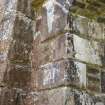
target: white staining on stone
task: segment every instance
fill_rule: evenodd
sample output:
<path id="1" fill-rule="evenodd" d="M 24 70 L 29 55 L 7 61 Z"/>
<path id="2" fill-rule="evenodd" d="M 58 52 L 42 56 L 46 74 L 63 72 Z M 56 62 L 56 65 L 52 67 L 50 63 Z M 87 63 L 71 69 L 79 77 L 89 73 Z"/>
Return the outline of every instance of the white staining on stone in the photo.
<path id="1" fill-rule="evenodd" d="M 12 31 L 13 27 L 14 24 L 13 24 L 15 20 L 15 15 L 14 17 L 15 12 L 13 11 L 16 11 L 16 6 L 17 2 L 16 4 L 17 0 L 8 0 L 10 1 L 6 1 L 5 4 L 4 18 L 3 19 L 0 26 L 0 36 L 2 39 L 3 40 L 8 40 L 6 39 L 10 38 L 11 35 L 9 34 L 11 34 L 13 30 Z"/>
<path id="2" fill-rule="evenodd" d="M 74 49 L 76 53 L 75 57 L 80 60 L 90 63 L 95 64 L 102 65 L 102 64 L 101 60 L 99 56 L 99 52 L 95 50 L 95 47 L 99 50 L 97 47 L 98 47 L 97 44 L 97 42 L 95 42 L 91 44 L 89 41 L 79 37 L 75 35 L 73 36 L 74 44 Z"/>
<path id="3" fill-rule="evenodd" d="M 6 0 L 5 5 L 5 10 L 6 14 L 8 12 L 14 12 L 12 11 L 16 10 L 17 4 L 17 0 Z"/>
<path id="4" fill-rule="evenodd" d="M 54 3 L 59 6 L 65 14 L 68 14 L 69 10 L 66 9 L 65 6 L 57 2 Z"/>
<path id="5" fill-rule="evenodd" d="M 54 19 L 54 0 L 52 1 L 53 0 L 49 0 L 44 6 L 46 7 L 47 11 L 47 18 L 48 28 L 48 32 L 51 32 L 52 31 L 52 27 Z"/>
<path id="6" fill-rule="evenodd" d="M 104 105 L 104 103 L 100 102 L 98 102 L 94 105 Z"/>
<path id="7" fill-rule="evenodd" d="M 77 68 L 78 76 L 80 80 L 79 79 L 80 83 L 81 88 L 82 86 L 85 87 L 86 87 L 86 64 L 81 63 L 77 62 L 75 62 L 76 68 Z"/>
<path id="8" fill-rule="evenodd" d="M 43 85 L 52 84 L 50 83 L 55 83 L 55 82 L 57 75 L 60 75 L 60 70 L 58 65 L 56 64 L 50 64 L 48 65 L 44 65 L 43 70 L 44 68 L 43 81 Z"/>
<path id="9" fill-rule="evenodd" d="M 51 0 L 48 1 L 42 6 L 46 8 L 47 14 L 47 19 L 48 29 L 49 34 L 50 33 L 55 30 L 52 29 L 56 27 L 52 27 L 54 26 L 54 20 L 55 20 L 60 19 L 59 14 L 60 13 L 56 13 L 56 6 L 60 8 L 61 10 L 65 15 L 66 16 L 68 14 L 69 10 L 65 8 L 67 7 L 64 6 L 65 3 L 59 3 L 58 1 L 54 0 L 53 1 Z M 61 2 L 63 2 L 62 0 Z M 63 18 L 62 16 L 61 18 Z M 59 21 L 60 20 L 58 20 L 58 21 Z M 57 24 L 58 24 L 58 23 L 57 22 Z"/>

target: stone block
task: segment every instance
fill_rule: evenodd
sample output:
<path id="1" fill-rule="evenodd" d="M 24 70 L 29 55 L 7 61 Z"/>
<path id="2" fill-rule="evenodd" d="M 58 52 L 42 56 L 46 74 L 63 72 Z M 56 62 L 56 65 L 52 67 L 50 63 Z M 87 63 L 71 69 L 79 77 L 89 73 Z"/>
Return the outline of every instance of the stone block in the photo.
<path id="1" fill-rule="evenodd" d="M 86 39 L 90 38 L 91 39 L 92 38 L 96 40 L 103 41 L 105 40 L 105 35 L 104 34 L 105 28 L 104 30 L 105 26 L 104 23 L 99 23 L 93 20 L 91 20 L 85 17 L 79 16 L 75 17 L 74 15 L 72 23 L 73 31 L 75 33 L 81 36 L 81 37 L 88 38 Z"/>
<path id="2" fill-rule="evenodd" d="M 27 17 L 33 19 L 34 19 L 35 15 L 34 17 L 34 10 L 32 6 L 32 1 L 34 0 L 17 0 L 17 4 L 16 2 L 17 6 L 16 11 L 21 13 Z"/>
<path id="3" fill-rule="evenodd" d="M 3 82 L 9 86 L 10 87 L 15 88 L 19 88 L 26 89 L 27 90 L 31 88 L 31 83 L 32 85 L 31 80 L 31 69 L 30 65 L 26 65 L 14 64 L 10 64 L 9 63 L 8 68 L 5 72 L 3 80 Z"/>
<path id="4" fill-rule="evenodd" d="M 33 37 L 33 22 L 29 19 L 26 17 L 21 17 L 17 16 L 14 23 L 15 26 L 13 27 L 12 40 L 9 51 L 9 58 L 8 58 L 11 62 L 15 63 L 19 62 L 17 63 L 21 63 L 28 64 L 30 61 L 30 54 L 32 49 Z"/>
<path id="5" fill-rule="evenodd" d="M 36 77 L 37 75 L 36 80 L 36 85 L 37 89 L 43 89 L 56 87 L 60 86 L 69 85 L 85 88 L 86 86 L 86 65 L 75 61 L 69 60 L 62 60 L 60 61 L 54 62 L 46 64 L 41 66 L 39 70 L 35 73 L 37 73 Z"/>
<path id="6" fill-rule="evenodd" d="M 42 22 L 39 23 L 41 27 L 39 30 L 37 30 L 36 34 L 40 32 L 41 36 L 41 40 L 43 41 L 56 36 L 61 33 L 64 32 L 64 28 L 66 27 L 67 23 L 67 16 L 68 10 L 66 10 L 66 9 L 63 5 L 62 3 L 65 1 L 57 0 L 58 1 L 54 0 L 54 2 L 53 2 L 50 0 L 48 0 L 43 6 L 42 8 L 41 17 L 40 21 Z"/>
<path id="7" fill-rule="evenodd" d="M 42 36 L 42 41 L 49 39 L 58 35 L 66 31 L 67 27 L 69 27 L 71 31 L 72 28 L 72 32 L 75 34 L 77 34 L 81 36 L 82 37 L 86 38 L 90 38 L 90 39 L 92 38 L 96 40 L 103 41 L 105 40 L 104 30 L 105 25 L 102 23 L 98 23 L 97 21 L 91 20 L 85 17 L 79 16 L 72 16 L 68 14 L 69 10 L 68 7 L 70 7 L 73 2 L 73 1 L 69 0 L 71 1 L 68 0 L 68 4 L 67 2 L 63 0 L 64 1 L 60 0 L 54 0 L 53 4 L 52 2 L 51 4 L 51 0 L 48 0 L 48 1 L 44 3 L 41 14 L 41 22 L 39 23 L 41 27 L 36 33 L 36 34 L 40 32 L 40 33 Z"/>
<path id="8" fill-rule="evenodd" d="M 75 55 L 75 58 L 84 62 L 91 64 L 95 64 L 101 66 L 105 65 L 104 64 L 104 60 L 103 60 L 105 56 L 103 52 L 104 52 L 105 48 L 104 47 L 105 45 L 92 40 L 91 42 L 91 40 L 87 40 L 82 38 L 75 35 L 73 35 L 73 44 L 75 53 L 74 57 Z M 69 56 L 69 53 L 68 54 Z"/>
<path id="9" fill-rule="evenodd" d="M 13 36 L 14 40 L 18 39 L 19 40 L 25 40 L 23 41 L 28 43 L 33 41 L 33 30 L 34 32 L 33 27 L 33 23 L 35 22 L 30 19 L 24 16 L 22 16 L 22 17 L 17 14 L 16 17 L 14 24 L 15 26 L 13 29 Z"/>
<path id="10" fill-rule="evenodd" d="M 78 62 L 79 61 L 74 61 L 69 59 L 67 60 L 63 60 L 50 63 L 42 65 L 38 71 L 36 71 L 36 88 L 40 90 L 41 89 L 45 89 L 52 88 L 56 87 L 69 85 L 71 86 L 75 86 L 79 88 L 87 89 L 88 91 L 95 92 L 103 93 L 105 92 L 104 89 L 105 91 L 104 82 L 104 72 L 101 73 L 101 71 L 102 69 L 98 67 L 98 68 L 93 65 L 90 66 L 90 65 Z"/>
<path id="11" fill-rule="evenodd" d="M 60 36 L 56 38 L 51 41 L 44 43 L 40 44 L 41 59 L 42 63 L 41 61 L 41 64 L 46 64 L 46 63 L 54 61 L 63 59 L 66 55 L 67 57 L 67 42 L 66 35 L 60 35 Z M 69 47 L 69 50 L 70 48 L 69 52 L 72 56 L 74 52 L 73 49 L 73 45 L 72 40 Z"/>
<path id="12" fill-rule="evenodd" d="M 11 1 L 5 0 L 4 3 L 4 8 L 6 13 L 11 12 L 9 13 L 13 12 L 11 13 L 16 12 L 17 4 L 17 0 L 9 0 Z"/>
<path id="13" fill-rule="evenodd" d="M 5 104 L 11 105 L 15 105 L 14 98 L 15 100 L 15 90 L 11 90 L 7 88 L 2 88 L 0 94 L 0 104 L 3 105 L 7 105 Z"/>
<path id="14" fill-rule="evenodd" d="M 102 92 L 101 81 L 101 69 L 99 69 L 87 66 L 87 89 L 92 91 L 93 92 L 100 92 L 101 93 Z"/>
<path id="15" fill-rule="evenodd" d="M 2 86 L 3 78 L 4 80 L 4 75 L 6 71 L 7 64 L 6 61 L 4 62 L 0 62 L 0 86 Z"/>
<path id="16" fill-rule="evenodd" d="M 4 88 L 0 90 L 0 105 L 36 105 L 35 102 L 37 94 L 37 92 L 27 92 L 21 89 L 17 88 L 10 88 L 12 89 L 6 88 Z"/>
<path id="17" fill-rule="evenodd" d="M 101 92 L 104 93 L 105 93 L 105 72 L 101 72 Z"/>
<path id="18" fill-rule="evenodd" d="M 46 91 L 39 93 L 38 97 L 36 101 L 36 104 L 34 105 L 69 105 L 71 102 L 71 105 L 75 105 L 74 98 L 72 94 L 73 93 L 69 93 L 68 92 L 69 96 L 65 96 L 67 95 L 66 90 L 67 92 L 67 88 L 63 87 L 65 88 L 62 88 L 54 89 Z"/>
<path id="19" fill-rule="evenodd" d="M 67 33 L 64 35 L 62 35 L 56 38 L 51 41 L 41 44 L 41 49 L 42 53 L 41 56 L 42 60 L 42 64 L 44 64 L 50 61 L 50 62 L 53 61 L 59 60 L 65 58 L 71 58 L 79 60 L 79 61 L 91 64 L 99 65 L 100 66 L 104 66 L 104 62 L 105 54 L 104 56 L 105 45 L 96 41 L 92 40 L 93 41 L 85 39 L 73 34 Z"/>
<path id="20" fill-rule="evenodd" d="M 59 88 L 46 91 L 39 93 L 39 95 L 36 101 L 36 104 L 34 105 L 86 105 L 84 104 L 89 105 L 104 105 L 105 103 L 104 99 L 105 97 L 101 97 L 101 96 L 98 97 L 91 95 L 84 91 L 80 91 L 73 89 L 72 89 L 65 87 L 61 87 L 63 88 Z"/>

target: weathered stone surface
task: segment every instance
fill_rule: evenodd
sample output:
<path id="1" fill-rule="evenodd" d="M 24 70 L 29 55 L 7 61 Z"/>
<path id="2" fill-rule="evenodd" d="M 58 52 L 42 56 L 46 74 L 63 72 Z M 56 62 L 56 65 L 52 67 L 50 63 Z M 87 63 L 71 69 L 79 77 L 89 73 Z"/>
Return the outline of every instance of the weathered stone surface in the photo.
<path id="1" fill-rule="evenodd" d="M 33 39 L 33 31 L 34 31 L 33 27 L 34 21 L 30 18 L 33 17 L 34 13 L 31 12 L 32 8 L 31 3 L 33 1 L 26 0 L 28 1 L 20 0 L 5 0 L 1 3 L 3 3 L 1 7 L 3 7 L 1 12 L 0 25 L 0 87 L 1 85 L 2 87 L 1 82 L 5 82 L 8 87 L 20 88 L 29 89 L 31 88 L 31 83 L 30 81 L 32 80 L 31 75 L 32 75 L 31 70 L 31 54 Z M 20 6 L 20 11 L 19 8 L 19 4 Z M 3 13 L 3 17 L 2 19 L 2 15 Z M 27 7 L 27 9 L 25 8 Z M 27 6 L 26 5 L 27 3 Z M 28 13 L 25 13 L 26 12 Z"/>
<path id="2" fill-rule="evenodd" d="M 5 6 L 4 5 L 4 0 L 0 0 L 0 12 L 1 10 L 0 17 L 0 24 L 2 20 L 3 19 L 4 11 Z"/>
<path id="3" fill-rule="evenodd" d="M 65 27 L 67 23 L 67 16 L 68 10 L 65 10 L 67 9 L 63 6 L 64 2 L 63 4 L 64 1 L 58 1 L 54 0 L 54 2 L 51 1 L 51 0 L 47 0 L 49 1 L 47 2 L 43 5 L 42 12 L 40 20 L 41 22 L 39 23 L 41 27 L 38 31 L 37 29 L 38 32 L 36 32 L 36 34 L 39 33 L 39 31 L 42 36 L 41 39 L 43 41 L 52 37 L 54 37 L 59 34 L 63 32 Z"/>
<path id="4" fill-rule="evenodd" d="M 13 64 L 9 65 L 7 71 L 6 70 L 4 77 L 5 75 L 4 80 L 4 82 L 9 86 L 7 87 L 20 88 L 27 90 L 25 89 L 29 90 L 31 87 L 31 68 L 25 65 L 11 65 Z"/>
<path id="5" fill-rule="evenodd" d="M 101 73 L 102 68 L 98 68 L 94 66 L 86 64 L 71 60 L 60 60 L 62 61 L 58 61 L 46 64 L 41 66 L 40 68 L 41 69 L 36 72 L 36 88 L 39 89 L 46 89 L 56 87 L 64 86 L 66 85 L 75 86 L 79 88 L 83 88 L 88 90 L 92 92 L 95 92 L 104 93 L 104 88 L 105 90 L 104 83 L 104 72 Z"/>
<path id="6" fill-rule="evenodd" d="M 54 61 L 59 60 L 65 58 L 69 58 L 67 57 L 77 59 L 83 62 L 96 65 L 103 66 L 104 66 L 104 49 L 105 51 L 104 47 L 105 45 L 98 42 L 89 40 L 79 37 L 79 36 L 68 33 L 64 34 L 66 35 L 62 35 L 49 42 L 43 43 L 41 47 L 42 55 L 41 59 L 42 57 L 43 64 L 44 64 L 49 61 Z"/>
<path id="7" fill-rule="evenodd" d="M 32 7 L 32 1 L 34 0 L 17 0 L 17 11 L 22 13 L 24 15 L 32 19 L 34 19 L 34 11 Z"/>
<path id="8" fill-rule="evenodd" d="M 99 23 L 93 20 L 91 20 L 85 17 L 79 16 L 74 16 L 68 15 L 69 10 L 68 7 L 70 7 L 73 1 L 71 1 L 71 4 L 69 0 L 68 3 L 65 1 L 54 0 L 54 2 L 53 2 L 49 0 L 43 4 L 43 7 L 41 15 L 41 24 L 40 22 L 41 27 L 37 33 L 36 31 L 36 34 L 40 32 L 40 33 L 42 36 L 42 41 L 43 41 L 52 37 L 54 37 L 59 34 L 63 33 L 67 28 L 68 26 L 71 30 L 72 27 L 73 29 L 72 31 L 81 36 L 87 38 L 92 37 L 94 39 L 101 41 L 105 39 L 104 36 L 104 23 Z"/>
<path id="9" fill-rule="evenodd" d="M 34 69 L 34 70 L 38 70 L 40 65 L 41 65 L 41 61 L 42 63 L 41 58 L 41 46 L 40 48 L 41 43 L 40 40 L 41 42 L 41 37 L 39 36 L 35 36 L 33 42 L 32 56 L 33 59 L 32 60 L 33 65 L 32 65 Z"/>
<path id="10" fill-rule="evenodd" d="M 47 64 L 45 63 L 49 62 L 62 59 L 66 53 L 66 44 L 65 46 L 66 37 L 65 36 L 61 36 L 57 38 L 52 41 L 41 44 L 40 44 L 41 58 L 42 63 L 41 61 L 42 64 Z"/>
<path id="11" fill-rule="evenodd" d="M 104 66 L 105 60 L 104 29 L 104 23 L 97 23 L 96 21 L 90 20 L 81 16 L 73 18 L 70 13 L 72 4 L 75 4 L 81 6 L 81 0 L 76 0 L 76 2 L 73 0 L 50 0 L 43 2 L 46 0 L 35 0 L 36 6 L 39 5 L 43 7 L 39 10 L 35 9 L 36 15 L 36 27 L 33 27 L 34 21 L 31 19 L 34 19 L 34 15 L 31 4 L 33 0 L 0 0 L 0 12 L 1 10 L 0 19 L 0 105 L 105 105 L 105 98 L 104 94 L 105 90 L 105 86 L 104 85 L 105 81 L 104 76 L 105 78 L 104 68 L 101 67 Z M 97 6 L 96 1 L 92 2 L 88 1 L 91 5 L 94 10 L 92 3 L 95 3 L 96 8 Z M 35 90 L 38 89 L 39 93 L 37 92 L 32 92 L 32 90 Z M 89 95 L 87 92 L 95 93 L 93 95 Z M 34 32 L 34 28 L 36 28 L 36 33 L 33 37 Z M 80 90 L 76 90 L 77 87 Z M 86 92 L 82 89 L 86 89 Z M 101 0 L 102 4 L 104 2 Z M 91 7 L 87 5 L 87 7 Z"/>
<path id="12" fill-rule="evenodd" d="M 30 58 L 29 59 L 31 48 L 32 50 L 32 44 L 33 38 L 32 34 L 33 36 L 33 27 L 32 22 L 31 20 L 27 20 L 27 21 L 18 17 L 16 17 L 15 21 L 14 25 L 15 23 L 15 26 L 13 32 L 13 41 L 11 43 L 11 47 L 9 53 L 9 59 L 10 59 L 12 63 L 18 63 L 16 62 L 20 63 L 24 63 L 26 64 L 28 63 Z"/>
<path id="13" fill-rule="evenodd" d="M 29 91 L 30 92 L 26 91 L 21 90 L 23 89 L 15 88 L 10 89 L 8 88 L 2 88 L 0 92 L 0 105 L 35 105 L 35 101 L 37 97 L 35 96 L 37 96 L 37 92 L 33 92 Z"/>
<path id="14" fill-rule="evenodd" d="M 55 87 L 67 85 L 75 86 L 85 88 L 86 86 L 86 65 L 75 61 L 69 60 L 61 60 L 63 61 L 59 61 L 51 63 L 46 64 L 41 66 L 40 68 L 41 69 L 36 72 L 37 74 L 37 78 L 36 85 L 37 89 L 43 89 Z"/>
<path id="15" fill-rule="evenodd" d="M 11 42 L 12 37 L 11 36 L 13 29 L 13 27 L 14 23 L 13 25 L 15 18 L 14 11 L 11 10 L 15 9 L 14 10 L 16 9 L 15 0 L 8 1 L 9 5 L 6 4 L 7 1 L 5 0 L 0 0 L 0 5 L 1 3 L 0 10 L 0 86 L 2 86 L 3 82 L 2 84 L 3 80 L 5 71 L 6 73 L 7 66 L 7 62 L 8 56 L 9 46 Z"/>
<path id="16" fill-rule="evenodd" d="M 105 88 L 102 89 L 101 85 L 102 87 L 101 82 L 101 69 L 94 68 L 90 67 L 87 66 L 87 89 L 91 90 L 93 92 L 104 92 L 103 89 Z"/>
<path id="17" fill-rule="evenodd" d="M 91 39 L 92 38 L 99 41 L 104 41 L 105 39 L 105 35 L 104 34 L 105 28 L 104 30 L 105 26 L 104 23 L 99 23 L 94 20 L 91 20 L 85 17 L 79 16 L 76 17 L 76 16 L 71 17 L 73 18 L 72 25 L 71 26 L 73 27 L 73 31 L 72 29 L 73 33 L 75 33 L 81 36 L 82 37 L 89 39 L 90 38 Z"/>
<path id="18" fill-rule="evenodd" d="M 36 101 L 36 105 L 103 105 L 105 104 L 104 97 L 98 96 L 100 97 L 93 96 L 88 94 L 87 92 L 83 91 L 79 91 L 77 90 L 64 87 L 64 88 L 53 89 L 51 90 L 45 91 L 39 94 L 39 95 Z"/>
<path id="19" fill-rule="evenodd" d="M 31 80 L 31 59 L 30 61 L 31 57 L 30 58 L 32 49 L 33 35 L 33 24 L 34 22 L 30 19 L 28 17 L 22 16 L 21 15 L 17 13 L 18 14 L 14 14 L 13 13 L 9 19 L 12 19 L 13 23 L 12 22 L 13 26 L 14 27 L 11 27 L 12 30 L 10 38 L 11 39 L 13 40 L 10 40 L 8 52 L 7 51 L 8 57 L 8 62 L 7 67 L 5 73 L 4 82 L 7 83 L 8 86 L 12 87 L 25 88 L 25 89 L 28 88 L 29 85 Z M 15 18 L 13 22 L 13 19 L 11 17 L 14 17 Z M 7 37 L 9 37 L 8 35 Z M 10 29 L 9 30 L 10 32 Z M 3 36 L 4 38 L 4 35 Z"/>
<path id="20" fill-rule="evenodd" d="M 4 74 L 6 70 L 7 64 L 6 62 L 2 62 L 2 64 L 0 61 L 0 84 L 1 86 L 4 78 Z"/>
<path id="21" fill-rule="evenodd" d="M 99 17 L 103 17 L 105 12 L 104 9 L 105 4 L 103 0 L 96 0 L 98 1 L 94 0 L 90 1 L 90 0 L 89 1 L 75 0 L 73 1 L 75 1 L 73 7 L 72 5 L 71 11 L 76 14 L 78 14 L 82 16 L 85 16 L 92 19 L 95 19 Z"/>
<path id="22" fill-rule="evenodd" d="M 104 94 L 105 90 L 105 72 L 101 72 L 101 90 Z"/>
<path id="23" fill-rule="evenodd" d="M 71 105 L 75 105 L 74 100 L 74 96 L 73 98 L 72 93 L 70 94 L 65 92 L 68 90 L 65 88 L 57 88 L 59 89 L 55 89 L 46 91 L 39 93 L 39 95 L 36 101 L 36 104 L 34 105 L 69 105 L 71 102 Z"/>
<path id="24" fill-rule="evenodd" d="M 103 60 L 105 55 L 103 54 L 105 53 L 103 53 L 105 49 L 104 48 L 105 45 L 97 42 L 95 41 L 93 41 L 89 40 L 91 41 L 84 39 L 83 39 L 79 37 L 74 35 L 73 38 L 74 44 L 75 58 L 88 63 L 100 65 L 100 66 L 104 65 L 104 60 Z"/>

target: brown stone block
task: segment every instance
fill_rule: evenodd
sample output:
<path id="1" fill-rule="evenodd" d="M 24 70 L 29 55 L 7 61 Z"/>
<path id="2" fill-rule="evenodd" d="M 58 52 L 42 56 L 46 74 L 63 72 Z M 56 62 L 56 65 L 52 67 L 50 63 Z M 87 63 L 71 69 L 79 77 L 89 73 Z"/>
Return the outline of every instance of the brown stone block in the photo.
<path id="1" fill-rule="evenodd" d="M 28 65 L 13 64 L 9 64 L 8 69 L 6 69 L 4 77 L 3 81 L 4 79 L 4 83 L 5 83 L 10 87 L 14 88 L 17 87 L 15 88 L 29 89 L 31 88 L 31 67 Z"/>
<path id="2" fill-rule="evenodd" d="M 38 97 L 36 101 L 36 104 L 34 105 L 66 105 L 64 104 L 69 105 L 71 102 L 71 105 L 75 105 L 74 100 L 74 98 L 71 92 L 69 97 L 68 95 L 67 97 L 67 92 L 66 94 L 67 89 L 65 88 L 57 88 L 59 89 L 54 89 L 46 91 L 39 93 Z"/>
<path id="3" fill-rule="evenodd" d="M 15 26 L 13 28 L 13 39 L 16 40 L 17 39 L 18 40 L 22 40 L 26 43 L 32 43 L 33 39 L 33 21 L 30 19 L 26 17 L 25 16 L 21 17 L 17 14 L 14 24 Z"/>
<path id="4" fill-rule="evenodd" d="M 66 35 L 61 35 L 51 41 L 45 42 L 47 43 L 42 43 L 40 44 L 41 58 L 41 64 L 45 64 L 49 62 L 60 60 L 65 58 L 66 57 L 67 59 L 68 54 L 68 52 L 70 57 L 74 56 L 73 42 L 73 38 L 71 38 L 73 37 L 69 38 L 69 42 Z"/>
<path id="5" fill-rule="evenodd" d="M 55 2 L 57 1 L 51 2 L 53 1 L 49 0 L 44 4 L 43 3 L 42 11 L 41 15 L 40 22 L 38 25 L 38 27 L 40 23 L 41 28 L 38 30 L 37 30 L 36 34 L 40 32 L 41 36 L 41 41 L 43 41 L 56 36 L 59 34 L 60 34 L 65 31 L 64 30 L 64 29 L 67 24 L 67 14 L 68 10 L 66 10 L 66 8 L 58 2 L 65 2 L 63 1 Z"/>
<path id="6" fill-rule="evenodd" d="M 32 57 L 31 61 L 32 65 L 31 63 L 32 69 L 31 68 L 32 76 L 31 74 L 32 80 L 31 79 L 32 83 L 31 81 L 33 89 L 37 88 L 36 87 L 36 83 L 35 85 L 36 81 L 36 74 L 37 76 L 36 72 L 39 68 L 41 64 L 42 60 L 41 62 L 41 54 L 40 43 L 41 45 L 40 40 L 40 36 L 39 36 L 35 37 L 35 38 L 33 42 L 33 47 L 31 55 L 31 59 Z"/>
<path id="7" fill-rule="evenodd" d="M 6 71 L 7 65 L 6 61 L 1 63 L 0 61 L 0 85 L 1 87 L 4 77 L 4 75 Z"/>
<path id="8" fill-rule="evenodd" d="M 67 85 L 69 85 L 85 88 L 86 84 L 86 65 L 75 61 L 69 60 L 61 60 L 63 61 L 59 61 L 46 64 L 41 66 L 39 70 L 35 73 L 37 73 L 36 84 L 37 89 L 43 89 L 55 87 Z"/>
<path id="9" fill-rule="evenodd" d="M 40 49 L 41 53 L 41 64 L 46 64 L 46 63 L 61 59 L 65 56 L 63 55 L 66 55 L 66 45 L 65 40 L 66 42 L 66 36 L 61 36 L 49 42 L 44 43 L 40 44 L 40 47 L 41 51 Z"/>
<path id="10" fill-rule="evenodd" d="M 101 92 L 104 93 L 105 93 L 105 72 L 101 72 Z"/>
<path id="11" fill-rule="evenodd" d="M 27 17 L 25 21 L 25 17 L 21 18 L 18 16 L 17 16 L 14 23 L 15 27 L 14 25 L 13 30 L 12 37 L 13 39 L 10 45 L 9 52 L 9 58 L 7 58 L 11 61 L 9 62 L 16 63 L 21 63 L 26 64 L 30 63 L 30 54 L 32 49 L 33 37 L 33 22 L 31 20 L 27 20 Z"/>
<path id="12" fill-rule="evenodd" d="M 1 89 L 0 94 L 0 105 L 36 105 L 35 102 L 37 94 L 37 92 L 33 92 L 23 91 L 22 89 L 18 88 L 14 88 L 10 89 L 6 88 L 2 88 L 4 89 Z"/>
<path id="13" fill-rule="evenodd" d="M 26 0 L 17 0 L 17 6 L 16 10 L 19 12 L 23 13 L 26 17 L 28 17 L 32 19 L 34 19 L 35 15 L 34 17 L 34 10 L 32 6 L 32 1 L 34 0 L 28 0 L 30 1 Z"/>
<path id="14" fill-rule="evenodd" d="M 100 92 L 101 93 L 102 92 L 101 83 L 101 69 L 99 69 L 87 66 L 87 89 L 92 91 L 93 92 Z"/>
<path id="15" fill-rule="evenodd" d="M 0 96 L 0 105 L 16 105 L 14 101 L 16 96 L 14 95 L 16 95 L 15 92 L 16 94 L 15 90 L 11 90 L 7 88 L 3 88 L 1 93 Z"/>

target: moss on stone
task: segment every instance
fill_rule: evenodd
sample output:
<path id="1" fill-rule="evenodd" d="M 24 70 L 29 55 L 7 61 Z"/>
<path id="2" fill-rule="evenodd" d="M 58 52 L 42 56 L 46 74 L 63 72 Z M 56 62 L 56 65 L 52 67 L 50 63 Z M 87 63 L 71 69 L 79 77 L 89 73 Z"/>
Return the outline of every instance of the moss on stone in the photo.
<path id="1" fill-rule="evenodd" d="M 87 0 L 89 1 L 83 0 L 85 1 L 81 0 L 76 0 L 75 4 L 71 7 L 71 11 L 75 13 L 75 14 L 79 14 L 79 15 L 87 17 L 91 19 L 95 19 L 100 16 L 105 16 L 105 2 L 104 4 L 102 0 Z"/>
<path id="2" fill-rule="evenodd" d="M 32 3 L 32 5 L 33 9 L 37 10 L 42 7 L 42 6 L 46 0 L 34 0 Z"/>

